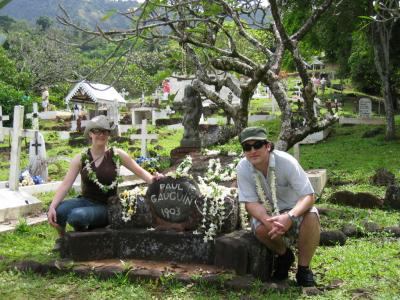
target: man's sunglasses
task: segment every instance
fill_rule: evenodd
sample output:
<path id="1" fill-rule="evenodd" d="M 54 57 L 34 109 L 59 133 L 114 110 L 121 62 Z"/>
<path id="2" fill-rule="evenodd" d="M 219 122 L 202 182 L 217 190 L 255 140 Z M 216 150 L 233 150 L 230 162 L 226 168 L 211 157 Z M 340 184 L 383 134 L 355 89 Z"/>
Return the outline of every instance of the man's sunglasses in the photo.
<path id="1" fill-rule="evenodd" d="M 250 149 L 254 148 L 254 150 L 256 150 L 260 149 L 263 145 L 267 144 L 267 142 L 263 140 L 264 141 L 256 141 L 256 142 L 252 144 L 244 143 L 242 145 L 243 151 L 247 152 L 252 150 Z"/>
<path id="2" fill-rule="evenodd" d="M 91 132 L 96 135 L 97 135 L 101 134 L 106 135 L 110 134 L 110 131 L 105 129 L 95 128 L 96 129 L 92 129 Z"/>

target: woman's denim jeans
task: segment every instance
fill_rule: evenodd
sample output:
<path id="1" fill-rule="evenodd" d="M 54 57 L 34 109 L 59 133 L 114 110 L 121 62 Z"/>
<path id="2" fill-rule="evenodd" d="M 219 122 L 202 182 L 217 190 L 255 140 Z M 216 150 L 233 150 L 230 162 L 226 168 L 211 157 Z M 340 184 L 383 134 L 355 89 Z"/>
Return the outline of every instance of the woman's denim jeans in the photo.
<path id="1" fill-rule="evenodd" d="M 69 224 L 77 231 L 84 231 L 90 229 L 104 227 L 108 225 L 108 220 L 107 205 L 101 203 L 95 202 L 83 197 L 78 197 L 61 202 L 56 209 L 57 217 L 57 222 L 61 227 L 65 228 L 67 222 Z"/>

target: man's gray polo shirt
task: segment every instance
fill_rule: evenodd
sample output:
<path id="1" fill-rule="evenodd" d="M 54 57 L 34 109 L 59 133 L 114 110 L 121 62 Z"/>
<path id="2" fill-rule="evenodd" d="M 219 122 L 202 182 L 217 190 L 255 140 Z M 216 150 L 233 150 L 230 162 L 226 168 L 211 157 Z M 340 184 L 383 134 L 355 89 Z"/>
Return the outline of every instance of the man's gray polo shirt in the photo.
<path id="1" fill-rule="evenodd" d="M 299 198 L 309 194 L 314 194 L 314 190 L 306 174 L 303 169 L 294 157 L 287 153 L 279 150 L 274 150 L 270 155 L 269 167 L 275 166 L 275 171 L 277 183 L 277 189 L 276 193 L 277 197 L 277 202 L 279 210 L 291 209 L 295 206 Z M 271 192 L 269 178 L 264 176 L 261 172 L 254 168 L 252 164 L 244 157 L 237 166 L 237 178 L 240 202 L 256 202 L 260 200 L 257 194 L 256 183 L 254 177 L 254 172 L 261 174 L 260 178 L 263 178 L 263 188 L 266 193 L 267 198 L 271 200 Z"/>

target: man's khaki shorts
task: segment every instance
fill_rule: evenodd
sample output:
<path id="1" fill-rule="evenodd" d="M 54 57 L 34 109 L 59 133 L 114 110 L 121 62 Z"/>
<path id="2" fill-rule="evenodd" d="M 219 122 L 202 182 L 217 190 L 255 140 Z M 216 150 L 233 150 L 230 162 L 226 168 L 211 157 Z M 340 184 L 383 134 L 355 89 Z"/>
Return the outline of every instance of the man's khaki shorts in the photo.
<path id="1" fill-rule="evenodd" d="M 301 216 L 299 221 L 296 225 L 298 226 L 293 226 L 284 234 L 283 238 L 285 242 L 286 245 L 289 246 L 296 244 L 297 242 L 298 237 L 301 224 L 303 220 L 303 216 Z M 251 218 L 251 228 L 253 233 L 255 234 L 256 230 L 262 223 L 258 220 L 254 218 Z M 317 209 L 314 205 L 312 208 L 310 208 L 309 212 L 315 213 L 318 217 L 319 220 L 319 214 Z M 282 214 L 290 210 L 291 209 L 286 209 L 279 212 Z"/>

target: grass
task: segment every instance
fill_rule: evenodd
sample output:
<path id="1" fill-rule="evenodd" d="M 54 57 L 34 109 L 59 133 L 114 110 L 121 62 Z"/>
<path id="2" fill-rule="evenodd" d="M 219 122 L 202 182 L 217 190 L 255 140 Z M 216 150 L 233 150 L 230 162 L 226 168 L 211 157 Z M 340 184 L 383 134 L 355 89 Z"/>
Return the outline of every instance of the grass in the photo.
<path id="1" fill-rule="evenodd" d="M 47 224 L 28 227 L 22 218 L 16 231 L 0 235 L 0 256 L 6 257 L 0 263 L 0 299 L 160 299 L 361 299 L 400 299 L 400 286 L 397 281 L 400 276 L 400 240 L 384 234 L 371 234 L 359 239 L 349 238 L 344 246 L 326 247 L 318 247 L 312 265 L 321 287 L 326 287 L 321 295 L 307 296 L 293 284 L 293 280 L 289 281 L 289 288 L 282 292 L 268 291 L 261 292 L 259 283 L 249 292 L 236 292 L 223 290 L 203 284 L 195 285 L 185 285 L 166 278 L 160 283 L 152 282 L 129 282 L 123 275 L 103 282 L 95 277 L 80 278 L 72 274 L 40 276 L 29 272 L 17 272 L 9 269 L 10 262 L 25 259 L 31 259 L 42 262 L 59 258 L 51 250 L 57 235 Z M 321 225 L 323 230 L 339 229 L 346 224 L 352 224 L 362 229 L 364 221 L 373 222 L 386 226 L 400 226 L 400 212 L 382 209 L 362 209 L 342 206 L 329 203 L 329 196 L 337 190 L 346 190 L 357 192 L 368 192 L 383 198 L 387 188 L 370 185 L 370 178 L 378 168 L 385 168 L 395 174 L 398 183 L 400 176 L 400 140 L 386 141 L 383 133 L 371 138 L 362 138 L 363 133 L 379 126 L 343 126 L 335 125 L 328 140 L 312 145 L 302 145 L 300 152 L 301 163 L 305 169 L 316 168 L 324 168 L 328 170 L 329 182 L 316 205 L 333 209 L 329 216 L 321 215 Z M 157 151 L 160 156 L 169 156 L 169 152 L 179 145 L 183 130 L 168 131 L 164 128 L 151 128 L 151 132 L 156 132 L 159 136 L 159 144 L 163 148 Z M 49 137 L 52 147 L 48 152 L 48 157 L 64 155 L 70 157 L 81 151 L 83 147 L 72 148 L 53 135 Z M 272 140 L 276 139 L 279 133 L 279 120 L 265 122 L 260 121 L 254 124 L 266 126 Z M 241 151 L 236 137 L 224 145 L 213 147 L 225 151 Z M 52 178 L 61 179 L 66 171 L 67 163 L 62 162 L 61 171 L 56 167 L 51 170 Z M 3 159 L 0 165 L 0 179 L 4 180 L 8 175 L 8 161 Z M 48 208 L 54 193 L 45 193 L 37 196 L 44 202 L 44 209 Z M 252 111 L 258 111 L 263 104 L 256 99 L 252 103 Z M 396 116 L 397 133 L 400 129 L 400 118 Z M 127 150 L 132 144 L 117 145 Z M 351 106 L 345 106 L 345 112 L 351 114 Z M 332 289 L 326 288 L 335 283 L 339 286 Z M 26 154 L 23 154 L 22 166 L 26 161 Z M 151 144 L 148 149 L 153 150 L 156 145 Z M 135 142 L 135 146 L 139 147 L 139 142 Z"/>

